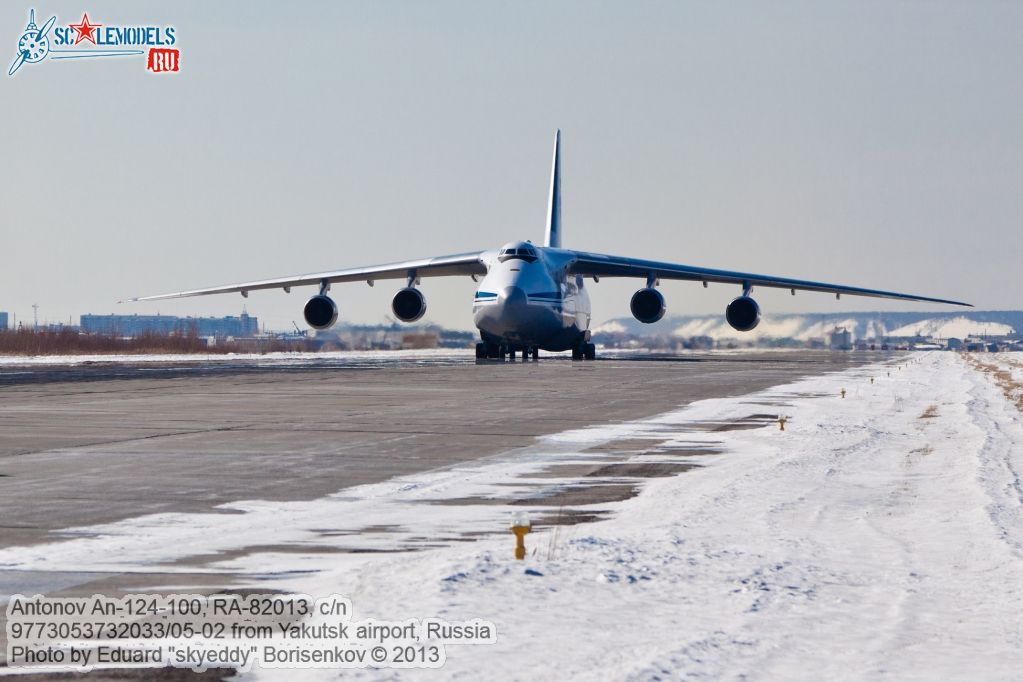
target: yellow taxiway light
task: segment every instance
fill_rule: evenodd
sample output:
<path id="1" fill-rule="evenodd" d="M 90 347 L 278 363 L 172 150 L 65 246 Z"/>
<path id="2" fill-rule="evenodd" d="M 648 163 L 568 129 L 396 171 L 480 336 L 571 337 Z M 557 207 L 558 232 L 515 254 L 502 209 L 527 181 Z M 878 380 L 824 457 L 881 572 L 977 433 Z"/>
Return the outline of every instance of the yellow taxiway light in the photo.
<path id="1" fill-rule="evenodd" d="M 525 535 L 531 532 L 531 522 L 527 513 L 523 512 L 518 512 L 514 514 L 510 527 L 510 530 L 515 534 L 516 538 L 515 558 L 522 561 L 525 557 L 526 550 L 524 542 Z"/>

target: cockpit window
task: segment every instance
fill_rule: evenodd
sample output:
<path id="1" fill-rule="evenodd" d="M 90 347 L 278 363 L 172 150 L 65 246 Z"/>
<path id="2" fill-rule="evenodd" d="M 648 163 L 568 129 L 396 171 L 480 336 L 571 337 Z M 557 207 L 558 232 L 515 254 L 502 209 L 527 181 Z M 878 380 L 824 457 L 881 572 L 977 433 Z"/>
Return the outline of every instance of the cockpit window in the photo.
<path id="1" fill-rule="evenodd" d="M 499 253 L 499 261 L 503 262 L 514 259 L 521 260 L 531 263 L 537 261 L 537 255 L 535 249 L 526 247 L 528 248 L 510 248 L 502 249 Z"/>

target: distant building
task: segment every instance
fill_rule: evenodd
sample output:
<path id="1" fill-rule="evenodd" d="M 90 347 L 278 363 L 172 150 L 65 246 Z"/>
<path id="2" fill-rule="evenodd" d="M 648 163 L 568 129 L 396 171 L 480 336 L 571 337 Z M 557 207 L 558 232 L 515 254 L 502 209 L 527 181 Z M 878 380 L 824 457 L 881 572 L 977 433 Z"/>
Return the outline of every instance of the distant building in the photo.
<path id="1" fill-rule="evenodd" d="M 831 333 L 829 346 L 831 350 L 852 350 L 852 339 L 851 332 L 845 328 L 835 328 L 833 332 Z"/>
<path id="2" fill-rule="evenodd" d="M 217 318 L 185 317 L 158 315 L 82 315 L 80 319 L 80 328 L 82 332 L 93 334 L 102 334 L 132 337 L 148 333 L 171 334 L 195 334 L 205 337 L 249 337 L 258 334 L 258 319 L 243 312 L 239 317 L 232 316 Z"/>
<path id="3" fill-rule="evenodd" d="M 9 321 L 7 312 L 0 312 L 0 330 L 5 330 L 9 328 Z"/>

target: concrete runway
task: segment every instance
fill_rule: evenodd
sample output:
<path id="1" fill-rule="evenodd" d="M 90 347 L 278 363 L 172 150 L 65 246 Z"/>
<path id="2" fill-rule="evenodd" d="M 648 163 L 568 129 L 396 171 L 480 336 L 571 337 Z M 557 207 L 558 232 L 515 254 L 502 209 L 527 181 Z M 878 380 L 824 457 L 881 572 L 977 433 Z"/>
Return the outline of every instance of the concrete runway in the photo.
<path id="1" fill-rule="evenodd" d="M 0 547 L 44 542 L 51 531 L 161 512 L 200 512 L 226 502 L 247 499 L 291 500 L 316 498 L 344 488 L 475 459 L 533 443 L 535 437 L 582 426 L 650 416 L 699 399 L 747 393 L 807 375 L 837 370 L 878 358 L 871 353 L 781 352 L 769 353 L 687 355 L 681 357 L 627 356 L 582 363 L 556 357 L 533 363 L 477 363 L 464 355 L 388 363 L 387 357 L 316 367 L 269 367 L 250 364 L 99 365 L 0 370 Z"/>

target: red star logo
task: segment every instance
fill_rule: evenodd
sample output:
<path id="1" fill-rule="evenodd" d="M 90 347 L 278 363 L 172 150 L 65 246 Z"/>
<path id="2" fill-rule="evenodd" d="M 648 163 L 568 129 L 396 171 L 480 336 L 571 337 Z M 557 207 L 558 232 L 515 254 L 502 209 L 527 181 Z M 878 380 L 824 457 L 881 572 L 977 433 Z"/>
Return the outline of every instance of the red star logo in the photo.
<path id="1" fill-rule="evenodd" d="M 77 34 L 76 39 L 74 44 L 76 45 L 83 40 L 87 40 L 96 45 L 96 41 L 94 35 L 97 28 L 102 26 L 101 24 L 91 25 L 89 21 L 87 13 L 83 13 L 83 17 L 81 23 L 77 25 L 72 24 L 68 26 L 75 30 Z"/>

